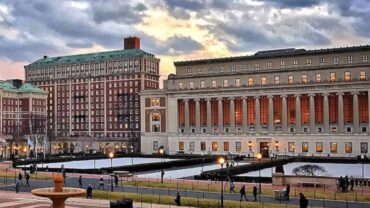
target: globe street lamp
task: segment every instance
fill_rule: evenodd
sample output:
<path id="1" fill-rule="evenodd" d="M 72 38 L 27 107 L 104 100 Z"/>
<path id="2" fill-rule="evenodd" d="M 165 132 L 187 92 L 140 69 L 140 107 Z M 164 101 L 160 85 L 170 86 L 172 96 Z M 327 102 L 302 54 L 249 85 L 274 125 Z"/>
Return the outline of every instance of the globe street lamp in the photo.
<path id="1" fill-rule="evenodd" d="M 364 182 L 365 182 L 364 177 L 364 165 L 365 155 L 362 154 L 361 156 L 362 170 L 362 194 L 363 196 Z"/>
<path id="2" fill-rule="evenodd" d="M 110 152 L 108 156 L 109 156 L 111 163 L 111 175 L 110 179 L 111 185 L 111 192 L 113 192 L 113 173 L 112 160 L 114 157 L 114 153 L 112 152 Z"/>
<path id="3" fill-rule="evenodd" d="M 221 165 L 221 172 L 220 176 L 221 184 L 221 208 L 223 208 L 224 207 L 223 202 L 223 197 L 224 199 L 223 192 L 223 174 L 222 176 L 223 172 L 223 166 L 225 162 L 225 159 L 223 157 L 219 157 L 221 158 L 218 158 L 217 163 Z"/>
<path id="4" fill-rule="evenodd" d="M 260 153 L 258 153 L 257 158 L 259 161 L 259 180 L 258 178 L 259 184 L 259 200 L 261 203 L 261 162 L 262 154 Z"/>
<path id="5" fill-rule="evenodd" d="M 163 184 L 164 171 L 163 168 L 163 156 L 165 152 L 165 151 L 164 147 L 160 147 L 158 150 L 158 155 L 160 156 L 161 160 L 161 183 Z"/>

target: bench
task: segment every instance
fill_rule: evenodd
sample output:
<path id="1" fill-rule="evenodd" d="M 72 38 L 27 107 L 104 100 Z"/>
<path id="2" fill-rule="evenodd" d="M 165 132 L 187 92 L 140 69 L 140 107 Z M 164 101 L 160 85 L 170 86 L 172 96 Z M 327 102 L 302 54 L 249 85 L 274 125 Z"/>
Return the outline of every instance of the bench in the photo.
<path id="1" fill-rule="evenodd" d="M 320 182 L 306 181 L 298 181 L 298 183 L 297 181 L 298 185 L 302 186 L 300 187 L 306 186 L 315 187 L 315 188 L 319 186 L 320 186 Z"/>

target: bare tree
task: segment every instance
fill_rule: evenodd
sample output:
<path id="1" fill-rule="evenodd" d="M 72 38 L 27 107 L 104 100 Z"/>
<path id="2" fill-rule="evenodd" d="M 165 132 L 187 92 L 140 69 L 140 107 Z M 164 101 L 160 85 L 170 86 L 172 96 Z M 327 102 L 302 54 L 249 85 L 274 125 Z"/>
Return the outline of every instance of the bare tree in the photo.
<path id="1" fill-rule="evenodd" d="M 292 172 L 293 172 L 293 174 L 300 176 L 317 176 L 321 175 L 326 172 L 327 172 L 325 168 L 314 164 L 306 164 L 308 165 L 304 165 L 294 168 Z"/>

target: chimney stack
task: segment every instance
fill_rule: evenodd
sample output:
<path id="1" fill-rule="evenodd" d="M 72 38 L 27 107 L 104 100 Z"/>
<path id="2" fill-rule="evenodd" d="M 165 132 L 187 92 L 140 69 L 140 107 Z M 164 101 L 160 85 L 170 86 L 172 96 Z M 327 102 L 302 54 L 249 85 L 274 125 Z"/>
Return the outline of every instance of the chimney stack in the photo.
<path id="1" fill-rule="evenodd" d="M 127 49 L 140 49 L 140 38 L 136 37 L 130 37 L 132 36 L 124 38 L 124 47 L 125 51 Z"/>

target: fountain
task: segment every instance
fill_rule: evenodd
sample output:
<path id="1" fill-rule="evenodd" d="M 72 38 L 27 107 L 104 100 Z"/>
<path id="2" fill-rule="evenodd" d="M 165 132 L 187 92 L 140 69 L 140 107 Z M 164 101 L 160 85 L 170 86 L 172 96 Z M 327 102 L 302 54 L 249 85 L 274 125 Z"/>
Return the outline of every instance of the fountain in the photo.
<path id="1" fill-rule="evenodd" d="M 71 188 L 67 187 L 63 188 L 63 178 L 61 175 L 57 175 L 55 176 L 54 177 L 54 188 L 44 188 L 36 189 L 32 190 L 32 194 L 37 195 L 35 196 L 45 197 L 49 198 L 52 202 L 52 208 L 64 208 L 65 206 L 65 202 L 68 198 L 80 196 L 85 194 L 87 192 L 83 189 L 75 188 Z"/>

